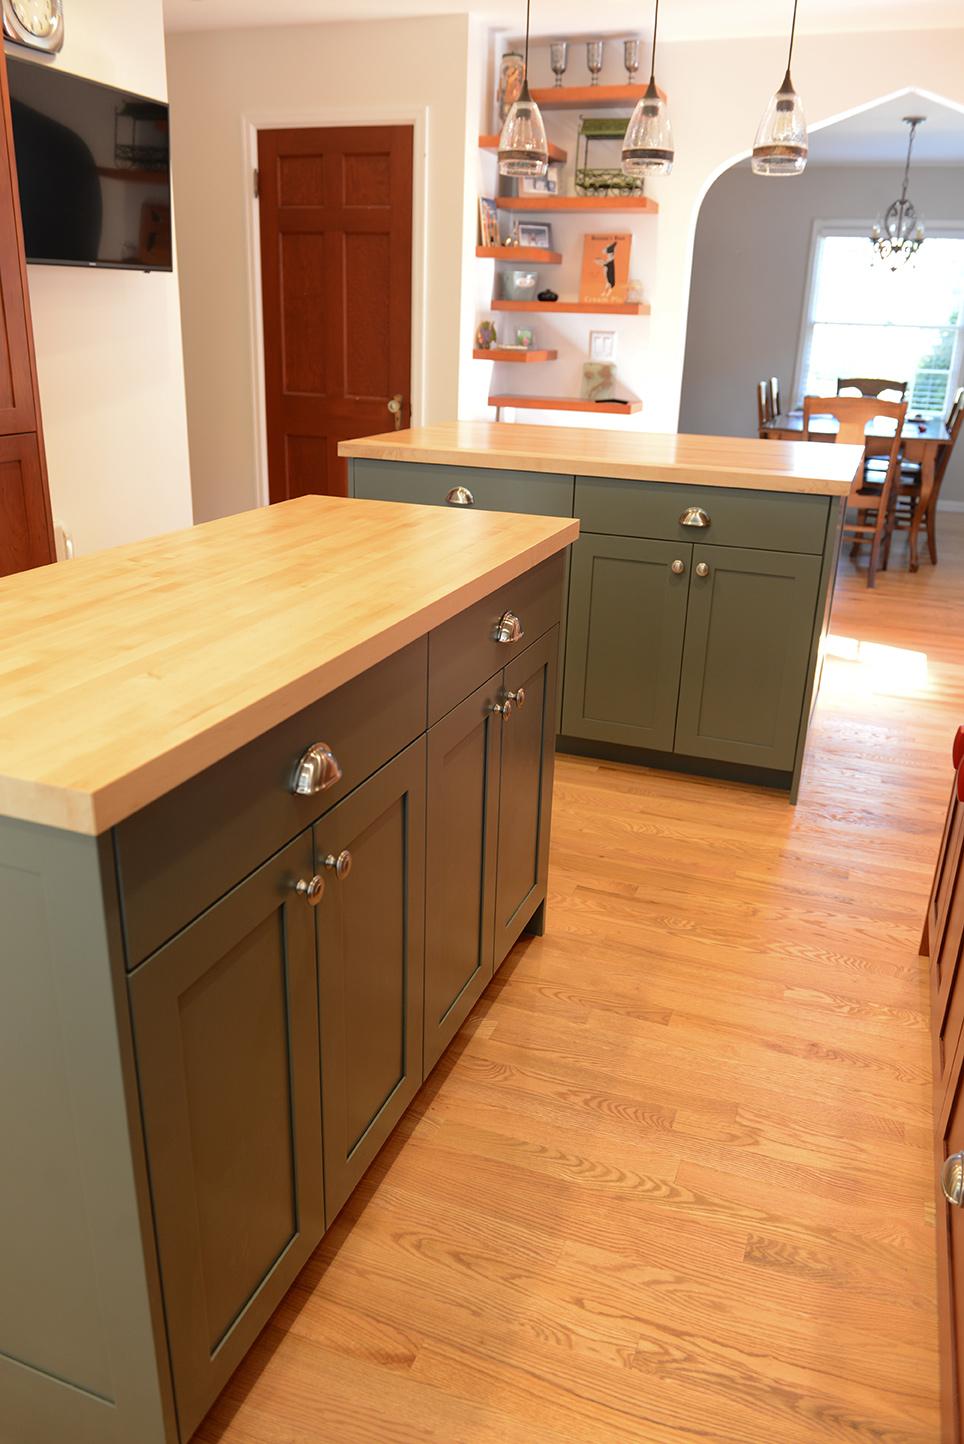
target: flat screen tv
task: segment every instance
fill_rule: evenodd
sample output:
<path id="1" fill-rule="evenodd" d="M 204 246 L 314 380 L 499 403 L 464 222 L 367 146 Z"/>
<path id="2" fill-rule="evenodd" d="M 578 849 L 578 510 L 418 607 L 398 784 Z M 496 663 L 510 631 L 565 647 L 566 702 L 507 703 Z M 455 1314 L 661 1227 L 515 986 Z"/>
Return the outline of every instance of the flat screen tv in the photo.
<path id="1" fill-rule="evenodd" d="M 150 270 L 172 270 L 168 105 L 103 85 L 63 72 L 53 65 L 8 58 L 7 65 L 26 255 L 29 263 Z"/>

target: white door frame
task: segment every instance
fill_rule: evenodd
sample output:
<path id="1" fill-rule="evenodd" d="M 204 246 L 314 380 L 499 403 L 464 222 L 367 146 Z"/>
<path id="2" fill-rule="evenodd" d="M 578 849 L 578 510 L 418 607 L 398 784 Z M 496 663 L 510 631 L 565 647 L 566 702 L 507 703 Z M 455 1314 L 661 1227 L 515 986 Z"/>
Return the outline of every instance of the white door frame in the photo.
<path id="1" fill-rule="evenodd" d="M 249 342 L 251 353 L 252 397 L 255 431 L 255 469 L 256 489 L 260 505 L 267 505 L 269 500 L 259 204 L 254 194 L 253 176 L 258 164 L 258 131 L 265 129 L 413 125 L 413 150 L 411 358 L 411 425 L 421 425 L 426 367 L 424 303 L 426 298 L 429 106 L 384 107 L 368 104 L 291 110 L 259 110 L 241 115 L 242 135 L 243 192 L 246 197 L 246 255 L 249 301 Z"/>

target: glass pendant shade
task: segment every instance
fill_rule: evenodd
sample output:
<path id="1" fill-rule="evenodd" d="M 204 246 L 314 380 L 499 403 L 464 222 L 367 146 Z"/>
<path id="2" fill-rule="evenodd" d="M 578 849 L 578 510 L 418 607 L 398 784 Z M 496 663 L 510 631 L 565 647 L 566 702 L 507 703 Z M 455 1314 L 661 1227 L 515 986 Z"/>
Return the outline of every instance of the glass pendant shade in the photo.
<path id="1" fill-rule="evenodd" d="M 808 152 L 807 126 L 802 104 L 793 87 L 789 69 L 780 88 L 772 98 L 758 128 L 751 156 L 751 168 L 754 174 L 769 176 L 788 176 L 802 173 L 806 164 Z"/>
<path id="2" fill-rule="evenodd" d="M 542 176 L 546 174 L 548 163 L 548 146 L 545 128 L 539 107 L 531 98 L 526 77 L 518 98 L 513 104 L 505 120 L 500 136 L 498 152 L 499 171 L 502 176 Z"/>
<path id="3" fill-rule="evenodd" d="M 652 78 L 645 94 L 637 104 L 626 131 L 622 148 L 622 171 L 629 176 L 641 176 L 649 174 L 670 174 L 674 160 L 673 138 L 667 102 L 661 96 Z"/>

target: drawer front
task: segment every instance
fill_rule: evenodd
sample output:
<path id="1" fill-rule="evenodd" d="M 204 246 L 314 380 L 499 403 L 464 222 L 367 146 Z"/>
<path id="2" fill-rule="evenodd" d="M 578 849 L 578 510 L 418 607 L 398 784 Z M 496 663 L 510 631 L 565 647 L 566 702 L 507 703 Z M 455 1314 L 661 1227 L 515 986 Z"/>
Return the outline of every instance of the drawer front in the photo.
<path id="1" fill-rule="evenodd" d="M 791 552 L 821 554 L 824 548 L 829 506 L 827 498 L 681 484 L 575 477 L 575 512 L 585 532 L 647 537 L 690 543 L 697 542 Z M 693 507 L 702 511 L 708 520 L 708 526 L 681 525 L 681 516 Z"/>
<path id="2" fill-rule="evenodd" d="M 292 837 L 315 820 L 425 730 L 428 638 L 423 638 L 235 752 L 122 823 L 115 832 L 128 967 L 134 967 Z M 340 781 L 319 794 L 298 797 L 290 789 L 296 763 L 307 748 L 318 741 L 328 743 L 344 773 Z"/>
<path id="3" fill-rule="evenodd" d="M 357 459 L 352 462 L 352 496 L 365 499 L 400 501 L 432 505 L 457 505 L 455 494 L 459 487 L 458 503 L 477 509 L 572 517 L 574 478 L 570 475 L 460 467 L 440 464 L 377 461 Z"/>
<path id="4" fill-rule="evenodd" d="M 562 605 L 562 584 L 565 562 L 563 553 L 557 555 L 502 587 L 432 632 L 429 641 L 429 723 L 433 724 L 495 673 L 512 661 L 515 656 L 560 621 Z M 524 635 L 514 642 L 503 643 L 496 640 L 496 632 L 500 619 L 508 611 L 519 617 Z"/>

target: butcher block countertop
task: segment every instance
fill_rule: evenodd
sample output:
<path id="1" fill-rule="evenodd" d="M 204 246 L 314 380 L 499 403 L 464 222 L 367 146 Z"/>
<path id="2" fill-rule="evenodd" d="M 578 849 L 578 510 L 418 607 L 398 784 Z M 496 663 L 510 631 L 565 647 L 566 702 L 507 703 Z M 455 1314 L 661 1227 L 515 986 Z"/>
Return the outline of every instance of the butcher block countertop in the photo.
<path id="1" fill-rule="evenodd" d="M 310 703 L 348 681 L 571 543 L 579 533 L 577 521 L 536 516 L 486 512 L 454 514 L 443 508 L 311 496 L 0 580 L 0 814 L 86 834 L 99 834 Z"/>
<path id="2" fill-rule="evenodd" d="M 863 461 L 863 447 L 813 442 L 778 442 L 761 439 L 550 427 L 464 420 L 341 442 L 338 453 L 343 457 L 442 464 L 696 484 L 775 492 L 835 496 L 846 495 Z"/>

